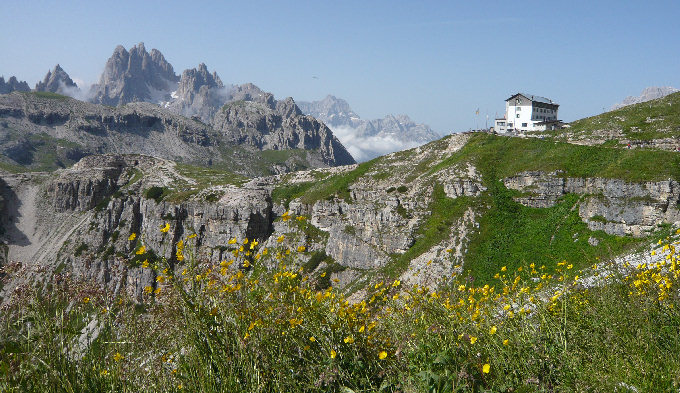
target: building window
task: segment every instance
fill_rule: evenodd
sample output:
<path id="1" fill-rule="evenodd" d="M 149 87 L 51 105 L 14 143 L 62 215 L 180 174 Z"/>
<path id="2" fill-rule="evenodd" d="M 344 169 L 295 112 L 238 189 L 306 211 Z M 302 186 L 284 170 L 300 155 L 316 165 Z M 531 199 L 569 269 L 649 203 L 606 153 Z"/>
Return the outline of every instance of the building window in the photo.
<path id="1" fill-rule="evenodd" d="M 516 114 L 516 118 L 520 118 L 520 114 Z"/>
<path id="2" fill-rule="evenodd" d="M 522 123 L 522 127 L 527 127 L 527 123 Z"/>
<path id="3" fill-rule="evenodd" d="M 521 111 L 521 107 L 518 106 L 516 109 L 517 111 Z"/>
<path id="4" fill-rule="evenodd" d="M 508 127 L 512 128 L 513 127 L 513 123 L 508 123 Z"/>

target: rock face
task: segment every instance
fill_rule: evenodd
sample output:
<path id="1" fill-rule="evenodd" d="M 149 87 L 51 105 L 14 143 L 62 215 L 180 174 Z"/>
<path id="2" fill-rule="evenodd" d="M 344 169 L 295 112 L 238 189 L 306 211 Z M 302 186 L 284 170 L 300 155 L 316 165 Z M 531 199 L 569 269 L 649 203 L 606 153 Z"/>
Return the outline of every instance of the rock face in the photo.
<path id="1" fill-rule="evenodd" d="M 1 245 L 0 259 L 39 265 L 46 272 L 63 271 L 101 283 L 114 291 L 124 291 L 140 300 L 143 287 L 156 285 L 153 271 L 133 262 L 139 239 L 129 240 L 130 234 L 137 233 L 147 247 L 170 261 L 171 268 L 181 272 L 182 264 L 174 258 L 176 242 L 196 232 L 191 248 L 199 260 L 214 264 L 228 258 L 228 241 L 234 237 L 255 239 L 267 248 L 306 246 L 308 253 L 296 254 L 297 262 L 303 265 L 316 252 L 327 256 L 317 273 L 328 270 L 330 278 L 342 286 L 361 284 L 388 268 L 403 282 L 433 287 L 460 270 L 475 234 L 481 232 L 480 219 L 488 210 L 489 191 L 474 161 L 454 161 L 472 136 L 461 133 L 412 150 L 392 154 L 366 164 L 314 170 L 214 185 L 221 176 L 211 176 L 200 181 L 181 171 L 182 167 L 168 160 L 138 155 L 101 155 L 85 157 L 74 166 L 51 174 L 0 174 Z M 502 180 L 507 188 L 521 192 L 515 201 L 536 208 L 550 208 L 568 193 L 579 196 L 573 208 L 592 231 L 602 230 L 613 235 L 646 236 L 661 223 L 680 222 L 680 184 L 674 180 L 647 182 L 627 182 L 619 179 L 566 177 L 560 172 L 523 171 Z M 278 108 L 266 94 L 258 104 L 283 115 L 300 116 L 285 100 Z M 150 188 L 158 186 L 168 191 L 167 197 L 154 199 Z M 281 190 L 306 190 L 287 200 L 281 200 Z M 284 211 L 307 219 L 282 220 Z M 588 239 L 588 247 L 598 247 L 596 233 Z M 428 238 L 422 228 L 429 228 L 438 235 Z M 168 223 L 170 230 L 165 234 L 158 230 Z M 442 162 L 454 162 L 446 167 L 432 164 Z M 285 234 L 283 244 L 277 239 Z M 322 181 L 322 189 L 314 187 Z M 11 285 L 2 290 L 11 291 Z"/>
<path id="2" fill-rule="evenodd" d="M 277 102 L 269 92 L 252 97 L 252 92 L 258 90 L 246 88 L 234 94 L 238 96 L 247 97 L 253 100 L 233 100 L 225 105 L 214 117 L 213 126 L 218 131 L 231 143 L 241 145 L 247 145 L 255 147 L 261 150 L 284 150 L 293 149 L 318 150 L 321 154 L 320 158 L 322 165 L 346 165 L 355 163 L 354 159 L 328 128 L 322 123 L 310 116 L 304 116 L 291 97 Z"/>
<path id="3" fill-rule="evenodd" d="M 163 184 L 164 173 L 173 171 L 174 164 L 164 160 L 143 156 L 106 155 L 86 157 L 72 168 L 59 172 L 53 179 L 36 177 L 20 182 L 11 175 L 3 175 L 2 182 L 13 186 L 3 188 L 2 196 L 12 191 L 26 196 L 28 190 L 40 198 L 30 203 L 26 199 L 12 206 L 12 214 L 18 217 L 30 217 L 35 220 L 33 224 L 19 225 L 1 238 L 10 246 L 9 258 L 30 265 L 41 266 L 44 271 L 53 271 L 58 268 L 64 273 L 70 273 L 105 285 L 112 291 L 126 291 L 131 295 L 141 298 L 142 289 L 148 285 L 155 286 L 153 273 L 125 261 L 134 256 L 137 241 L 127 240 L 131 233 L 144 234 L 144 243 L 148 248 L 176 263 L 171 243 L 194 232 L 198 235 L 195 249 L 201 259 L 219 262 L 224 256 L 224 247 L 232 237 L 266 239 L 272 232 L 272 204 L 267 191 L 257 187 L 231 187 L 226 197 L 214 203 L 198 200 L 174 203 L 157 202 L 144 196 L 144 191 L 153 185 Z M 133 180 L 135 171 L 155 174 L 147 178 Z M 164 235 L 159 231 L 167 223 L 172 224 L 172 231 Z"/>
<path id="4" fill-rule="evenodd" d="M 166 107 L 175 112 L 188 117 L 195 116 L 199 117 L 204 123 L 210 123 L 214 114 L 226 101 L 226 92 L 223 84 L 216 72 L 209 73 L 205 64 L 201 63 L 197 68 L 186 70 L 182 73 L 177 90 L 171 94 L 172 101 L 162 104 Z"/>
<path id="5" fill-rule="evenodd" d="M 0 76 L 0 94 L 8 94 L 14 91 L 26 91 L 24 92 L 30 91 L 29 85 L 24 81 L 19 81 L 15 76 L 11 76 L 6 82 L 4 78 Z"/>
<path id="6" fill-rule="evenodd" d="M 438 134 L 431 130 L 429 126 L 415 123 L 406 115 L 388 115 L 381 119 L 369 120 L 363 120 L 351 109 L 348 103 L 344 100 L 329 95 L 320 101 L 308 102 L 301 102 L 299 105 L 303 113 L 313 116 L 327 124 L 337 135 L 359 161 L 367 160 L 384 154 L 417 146 L 441 138 Z"/>
<path id="7" fill-rule="evenodd" d="M 175 114 L 157 105 L 137 102 L 120 107 L 101 106 L 65 97 L 42 97 L 32 93 L 14 93 L 0 97 L 0 152 L 16 164 L 30 166 L 41 159 L 39 151 L 47 144 L 55 146 L 49 154 L 56 154 L 63 165 L 76 161 L 86 155 L 105 153 L 142 154 L 202 165 L 223 163 L 230 166 L 233 171 L 249 176 L 287 172 L 293 169 L 341 165 L 355 162 L 344 148 L 324 125 L 312 118 L 300 115 L 292 101 L 278 104 L 269 96 L 273 109 L 267 108 L 270 122 L 257 129 L 241 130 L 237 127 L 246 127 L 247 121 L 232 125 L 225 119 L 219 127 L 231 125 L 225 132 L 222 128 L 217 130 L 202 122 Z M 309 149 L 292 155 L 300 156 L 289 162 L 284 157 L 278 161 L 267 158 L 258 151 L 262 149 Z M 250 139 L 234 137 L 241 134 L 248 135 Z"/>
<path id="8" fill-rule="evenodd" d="M 422 144 L 438 139 L 440 136 L 430 129 L 430 127 L 424 124 L 418 124 L 414 122 L 406 115 L 386 115 L 383 119 L 369 120 L 358 128 L 358 135 L 363 136 L 374 136 L 389 137 L 400 140 Z"/>
<path id="9" fill-rule="evenodd" d="M 307 102 L 299 102 L 298 104 L 302 112 L 313 116 L 327 124 L 330 127 L 346 127 L 357 128 L 363 123 L 359 116 L 354 112 L 346 101 L 328 94 L 325 98 L 319 101 Z"/>
<path id="10" fill-rule="evenodd" d="M 630 235 L 637 237 L 645 236 L 655 229 L 657 225 L 663 222 L 673 222 L 680 221 L 680 211 L 677 206 L 680 201 L 680 184 L 673 180 L 655 182 L 637 183 L 626 182 L 619 179 L 587 178 L 575 178 L 561 177 L 560 173 L 524 172 L 515 176 L 504 179 L 504 184 L 510 189 L 522 191 L 529 194 L 515 199 L 526 206 L 543 208 L 553 206 L 560 197 L 568 193 L 580 195 L 579 215 L 592 231 L 602 230 L 610 234 L 621 236 Z"/>
<path id="11" fill-rule="evenodd" d="M 353 111 L 345 100 L 329 95 L 320 101 L 308 102 L 300 102 L 299 106 L 303 113 L 313 116 L 327 124 L 332 128 L 345 127 L 356 129 L 355 136 L 362 137 L 374 136 L 383 137 L 390 137 L 398 140 L 423 144 L 441 138 L 438 134 L 431 130 L 429 126 L 415 123 L 406 115 L 388 115 L 381 119 L 369 120 L 363 120 Z"/>
<path id="12" fill-rule="evenodd" d="M 170 92 L 175 90 L 179 79 L 174 72 L 172 65 L 166 61 L 160 51 L 152 49 L 150 53 L 146 51 L 143 42 L 131 48 L 129 52 L 122 46 L 118 45 L 107 62 L 98 84 L 93 86 L 93 102 L 106 105 L 115 106 L 137 101 L 161 102 L 169 96 Z"/>
<path id="13" fill-rule="evenodd" d="M 667 95 L 678 92 L 679 90 L 675 88 L 671 87 L 646 87 L 642 92 L 640 96 L 629 96 L 625 98 L 622 102 L 613 105 L 610 110 L 614 110 L 619 109 L 626 106 L 649 101 L 667 96 Z"/>
<path id="14" fill-rule="evenodd" d="M 67 95 L 66 93 L 73 89 L 79 88 L 76 84 L 64 70 L 57 64 L 54 69 L 47 73 L 42 82 L 38 82 L 35 87 L 35 91 L 40 91 L 58 93 L 63 95 Z"/>
<path id="15" fill-rule="evenodd" d="M 155 105 L 144 103 L 136 103 L 117 108 L 96 105 L 66 97 L 45 98 L 33 94 L 16 93 L 0 97 L 0 134 L 13 135 L 34 145 L 35 135 L 44 135 L 64 141 L 60 144 L 68 148 L 76 148 L 81 151 L 81 155 L 105 152 L 138 153 L 196 162 L 206 162 L 215 154 L 209 148 L 218 142 L 211 128 L 201 123 L 171 113 Z M 27 154 L 32 154 L 31 146 L 24 146 L 23 151 Z M 40 137 L 43 142 L 51 140 L 48 138 Z"/>

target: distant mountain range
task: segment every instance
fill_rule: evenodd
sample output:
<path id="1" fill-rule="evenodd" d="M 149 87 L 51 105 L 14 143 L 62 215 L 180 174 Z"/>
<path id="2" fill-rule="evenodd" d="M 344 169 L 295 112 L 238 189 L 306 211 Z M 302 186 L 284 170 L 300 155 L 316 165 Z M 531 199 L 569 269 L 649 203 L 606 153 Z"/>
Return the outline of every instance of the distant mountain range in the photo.
<path id="1" fill-rule="evenodd" d="M 392 152 L 414 147 L 441 138 L 428 125 L 416 123 L 406 115 L 388 115 L 381 119 L 365 120 L 355 113 L 345 100 L 329 95 L 320 101 L 295 103 L 291 97 L 279 102 L 269 93 L 252 84 L 225 85 L 215 71 L 210 72 L 203 62 L 196 68 L 188 69 L 177 75 L 173 67 L 158 49 L 147 50 L 142 42 L 128 49 L 118 45 L 108 59 L 97 83 L 91 86 L 78 86 L 63 68 L 58 64 L 36 85 L 34 91 L 56 93 L 92 103 L 115 107 L 137 102 L 153 103 L 169 111 L 230 132 L 230 139 L 233 143 L 250 145 L 262 150 L 301 149 L 317 149 L 320 145 L 313 135 L 320 135 L 321 139 L 330 141 L 337 136 L 337 148 L 332 149 L 339 155 L 322 159 L 328 166 L 354 162 L 350 155 L 360 162 Z M 16 91 L 31 91 L 28 84 L 11 77 L 7 82 L 0 77 L 0 95 Z M 242 105 L 226 105 L 234 102 L 246 102 Z M 316 118 L 304 120 L 305 115 Z"/>
<path id="2" fill-rule="evenodd" d="M 86 155 L 97 153 L 137 153 L 170 158 L 203 165 L 240 163 L 234 171 L 251 176 L 317 167 L 353 164 L 355 160 L 327 126 L 311 116 L 304 115 L 290 97 L 279 101 L 253 84 L 225 86 L 215 71 L 211 73 L 203 62 L 197 68 L 185 70 L 179 77 L 160 51 L 152 49 L 149 53 L 142 42 L 128 50 L 119 45 L 108 60 L 97 84 L 87 88 L 79 87 L 59 64 L 37 84 L 33 94 L 1 96 L 0 101 L 0 115 L 7 119 L 0 123 L 0 151 L 6 164 L 35 166 L 42 150 L 68 145 L 66 156 L 59 157 L 57 167 Z M 11 77 L 7 82 L 0 77 L 0 93 L 31 92 L 28 84 Z M 278 150 L 288 153 L 275 155 L 262 155 L 251 152 L 255 151 Z M 79 100 L 65 99 L 64 94 Z M 259 168 L 251 168 L 254 161 Z M 42 168 L 51 167 L 44 162 Z M 50 140 L 38 135 L 48 135 Z"/>
<path id="3" fill-rule="evenodd" d="M 625 98 L 622 102 L 613 105 L 610 110 L 614 110 L 619 109 L 626 106 L 644 102 L 664 97 L 670 94 L 680 91 L 680 90 L 672 87 L 646 87 L 639 96 L 629 96 Z"/>
<path id="4" fill-rule="evenodd" d="M 428 125 L 415 123 L 406 115 L 388 115 L 381 119 L 367 120 L 361 119 L 359 115 L 354 112 L 346 101 L 330 94 L 320 101 L 306 102 L 297 102 L 303 113 L 313 116 L 327 124 L 358 161 L 363 161 L 396 151 L 414 147 L 440 138 L 441 136 L 432 130 Z"/>

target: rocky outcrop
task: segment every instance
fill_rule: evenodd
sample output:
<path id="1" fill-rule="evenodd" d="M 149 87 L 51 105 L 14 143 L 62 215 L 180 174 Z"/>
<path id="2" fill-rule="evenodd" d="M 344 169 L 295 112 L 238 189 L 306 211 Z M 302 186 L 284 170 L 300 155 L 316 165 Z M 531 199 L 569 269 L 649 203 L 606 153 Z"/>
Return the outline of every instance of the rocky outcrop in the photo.
<path id="1" fill-rule="evenodd" d="M 188 117 L 196 116 L 206 123 L 210 123 L 214 114 L 227 101 L 227 93 L 223 84 L 216 72 L 209 73 L 205 64 L 201 63 L 197 68 L 186 70 L 182 73 L 177 90 L 171 93 L 172 101 L 163 104 L 165 106 L 175 112 Z"/>
<path id="2" fill-rule="evenodd" d="M 17 134 L 18 139 L 31 135 L 46 135 L 78 145 L 82 154 L 95 154 L 104 152 L 134 154 L 144 154 L 199 163 L 205 163 L 214 158 L 215 154 L 211 147 L 219 143 L 217 136 L 211 128 L 202 123 L 173 114 L 155 105 L 144 103 L 136 103 L 116 108 L 91 104 L 66 97 L 41 97 L 34 94 L 23 94 L 15 93 L 0 97 L 0 118 L 5 126 L 0 128 L 1 133 L 4 129 Z"/>
<path id="3" fill-rule="evenodd" d="M 639 183 L 626 181 L 619 179 L 591 178 L 575 178 L 563 177 L 560 172 L 548 173 L 537 171 L 533 172 L 525 172 L 503 180 L 506 188 L 521 191 L 525 194 L 514 199 L 527 206 L 543 208 L 554 206 L 561 197 L 569 193 L 581 195 L 579 206 L 579 215 L 588 225 L 591 230 L 603 230 L 608 233 L 621 236 L 625 235 L 644 236 L 654 230 L 659 223 L 680 221 L 680 211 L 677 206 L 680 201 L 680 184 L 673 180 Z"/>
<path id="4" fill-rule="evenodd" d="M 672 87 L 647 87 L 641 92 L 640 96 L 629 96 L 625 98 L 622 102 L 613 105 L 610 110 L 614 110 L 622 108 L 631 105 L 649 101 L 656 99 L 662 98 L 670 94 L 676 93 L 680 90 Z"/>
<path id="5" fill-rule="evenodd" d="M 167 99 L 170 93 L 175 90 L 179 79 L 175 73 L 171 64 L 167 62 L 160 51 L 152 49 L 150 53 L 146 51 L 143 43 L 139 43 L 128 51 L 121 45 L 116 47 L 112 56 L 107 61 L 103 72 L 98 83 L 92 87 L 93 102 L 106 105 L 115 106 L 137 101 L 158 103 Z"/>
<path id="6" fill-rule="evenodd" d="M 229 186 L 219 200 L 211 202 L 199 199 L 174 202 L 158 201 L 146 196 L 146 190 L 153 186 L 168 185 L 178 180 L 163 177 L 175 167 L 171 162 L 144 156 L 106 155 L 87 157 L 70 169 L 59 171 L 53 179 L 36 178 L 21 182 L 10 180 L 12 192 L 24 195 L 24 200 L 16 205 L 17 210 L 14 214 L 20 219 L 32 220 L 13 229 L 10 237 L 0 237 L 10 248 L 10 259 L 30 265 L 39 265 L 44 272 L 68 273 L 100 283 L 112 291 L 125 291 L 140 299 L 144 286 L 156 286 L 154 275 L 151 271 L 130 263 L 140 238 L 156 255 L 165 257 L 173 264 L 177 263 L 172 245 L 180 238 L 196 233 L 191 249 L 198 259 L 218 263 L 226 257 L 226 245 L 231 238 L 267 239 L 272 232 L 272 203 L 268 191 L 255 185 L 242 187 Z M 167 234 L 158 231 L 167 223 L 172 228 Z M 34 203 L 29 203 L 27 196 L 28 191 L 37 198 Z M 138 240 L 128 240 L 132 233 L 139 235 Z M 140 178 L 134 173 L 144 173 L 148 175 Z"/>
<path id="7" fill-rule="evenodd" d="M 281 101 L 276 101 L 270 93 L 265 93 L 256 97 L 249 96 L 254 100 L 241 100 L 228 102 L 215 116 L 213 123 L 213 127 L 221 132 L 229 143 L 252 146 L 261 150 L 283 150 L 296 149 L 313 150 L 319 153 L 318 159 L 320 164 L 330 166 L 354 164 L 354 159 L 328 128 L 322 123 L 310 116 L 304 116 L 291 97 Z"/>
<path id="8" fill-rule="evenodd" d="M 4 77 L 0 76 L 0 94 L 8 94 L 14 91 L 22 91 L 26 92 L 30 91 L 29 85 L 24 81 L 19 81 L 15 76 L 11 76 L 6 82 Z"/>
<path id="9" fill-rule="evenodd" d="M 58 63 L 53 70 L 47 72 L 42 82 L 38 82 L 35 87 L 35 91 L 49 92 L 58 93 L 64 95 L 78 88 L 77 84 L 73 81 L 67 73 L 63 70 Z"/>

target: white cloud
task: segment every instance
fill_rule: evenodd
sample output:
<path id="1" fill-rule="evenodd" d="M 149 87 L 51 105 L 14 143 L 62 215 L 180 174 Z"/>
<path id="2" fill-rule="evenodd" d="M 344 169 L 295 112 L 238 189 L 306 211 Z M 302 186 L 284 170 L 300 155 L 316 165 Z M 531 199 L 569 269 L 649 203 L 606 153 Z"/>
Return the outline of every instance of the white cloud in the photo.
<path id="1" fill-rule="evenodd" d="M 81 79 L 77 78 L 72 78 L 78 87 L 70 87 L 65 85 L 63 81 L 60 81 L 60 86 L 58 92 L 60 93 L 82 101 L 89 101 L 94 95 L 91 85 L 87 83 Z"/>
<path id="2" fill-rule="evenodd" d="M 379 156 L 402 150 L 413 148 L 421 145 L 421 143 L 410 141 L 401 141 L 388 136 L 358 136 L 356 129 L 348 127 L 333 127 L 331 129 L 335 135 L 347 149 L 357 162 L 363 162 Z"/>

